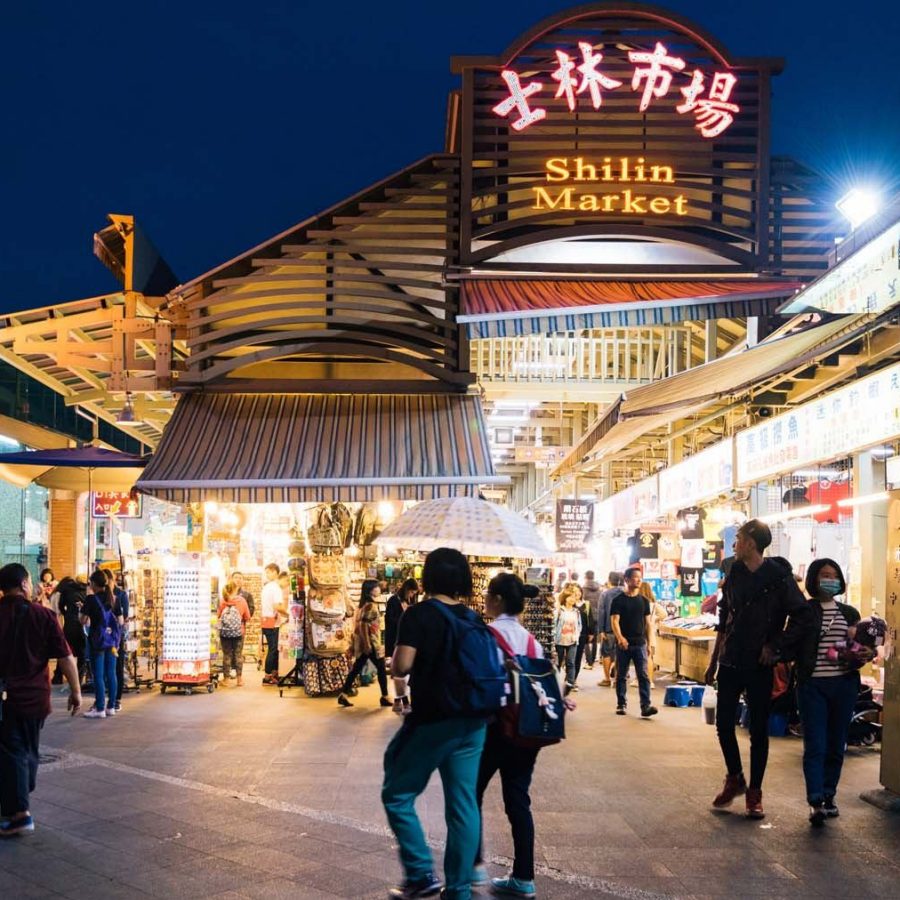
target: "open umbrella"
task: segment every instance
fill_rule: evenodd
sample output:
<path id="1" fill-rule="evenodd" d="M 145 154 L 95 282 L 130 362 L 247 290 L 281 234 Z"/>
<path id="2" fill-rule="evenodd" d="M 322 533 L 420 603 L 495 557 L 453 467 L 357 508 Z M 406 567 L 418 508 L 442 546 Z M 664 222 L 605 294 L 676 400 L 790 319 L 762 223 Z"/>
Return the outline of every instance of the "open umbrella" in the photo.
<path id="1" fill-rule="evenodd" d="M 465 497 L 430 500 L 419 503 L 386 527 L 376 540 L 377 544 L 425 552 L 441 547 L 455 548 L 464 554 L 472 556 L 531 558 L 544 558 L 552 555 L 533 525 L 517 513 L 487 501 Z"/>
<path id="2" fill-rule="evenodd" d="M 140 476 L 147 460 L 139 456 L 89 445 L 85 447 L 14 452 L 0 454 L 0 477 L 20 487 L 35 483 L 47 488 L 79 492 L 108 491 L 129 492 Z M 88 565 L 93 561 L 93 528 L 88 528 Z"/>

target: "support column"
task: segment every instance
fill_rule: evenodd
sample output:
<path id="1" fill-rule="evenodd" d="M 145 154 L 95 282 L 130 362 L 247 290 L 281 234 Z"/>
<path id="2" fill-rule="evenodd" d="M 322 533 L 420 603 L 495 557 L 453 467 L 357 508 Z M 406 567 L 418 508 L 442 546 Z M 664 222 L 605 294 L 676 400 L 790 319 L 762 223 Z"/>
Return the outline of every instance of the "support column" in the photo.
<path id="1" fill-rule="evenodd" d="M 710 319 L 705 322 L 704 340 L 705 362 L 709 362 L 717 358 L 718 354 L 718 321 L 715 319 Z"/>
<path id="2" fill-rule="evenodd" d="M 71 492 L 54 490 L 50 492 L 48 531 L 48 566 L 60 577 L 77 574 L 84 564 L 78 553 L 78 533 L 84 529 L 79 527 L 79 515 L 77 495 Z"/>
<path id="3" fill-rule="evenodd" d="M 853 507 L 853 559 L 857 564 L 858 571 L 851 573 L 851 601 L 857 605 L 863 618 L 874 613 L 883 616 L 885 607 L 886 561 L 884 550 L 888 542 L 887 511 L 885 503 L 874 503 Z M 884 461 L 873 458 L 871 451 L 865 451 L 854 456 L 853 463 L 853 496 L 860 497 L 883 491 L 885 486 Z"/>

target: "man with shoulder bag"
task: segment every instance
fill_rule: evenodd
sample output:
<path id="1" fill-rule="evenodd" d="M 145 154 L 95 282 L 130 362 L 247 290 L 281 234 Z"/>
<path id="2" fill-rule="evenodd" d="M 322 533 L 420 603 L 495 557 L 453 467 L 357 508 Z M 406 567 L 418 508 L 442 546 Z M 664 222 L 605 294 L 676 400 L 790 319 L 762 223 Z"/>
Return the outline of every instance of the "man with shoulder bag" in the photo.
<path id="1" fill-rule="evenodd" d="M 34 832 L 34 821 L 30 813 L 29 798 L 35 787 L 39 756 L 39 740 L 44 721 L 51 711 L 49 659 L 58 659 L 60 668 L 70 687 L 68 708 L 73 716 L 80 710 L 82 700 L 77 665 L 53 611 L 29 601 L 32 591 L 30 575 L 22 565 L 12 563 L 0 568 L 0 714 L 0 813 L 0 837 L 5 838 Z"/>

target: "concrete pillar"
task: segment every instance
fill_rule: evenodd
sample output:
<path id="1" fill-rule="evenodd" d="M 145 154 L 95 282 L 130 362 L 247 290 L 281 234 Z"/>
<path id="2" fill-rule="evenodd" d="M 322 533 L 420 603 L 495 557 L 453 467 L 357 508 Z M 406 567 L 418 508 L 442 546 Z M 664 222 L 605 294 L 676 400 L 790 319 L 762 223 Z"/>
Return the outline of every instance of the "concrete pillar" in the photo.
<path id="1" fill-rule="evenodd" d="M 893 651 L 885 664 L 885 682 L 880 782 L 883 786 L 895 795 L 900 795 L 900 660 L 898 656 L 898 633 L 900 629 L 900 491 L 893 491 L 889 505 L 889 521 L 886 527 L 886 540 L 882 547 L 887 547 L 887 551 L 880 554 L 887 576 L 883 583 L 888 603 L 882 608 L 888 625 L 888 640 Z"/>
<path id="2" fill-rule="evenodd" d="M 851 573 L 851 599 L 864 617 L 874 613 L 883 616 L 885 605 L 886 565 L 884 550 L 888 541 L 887 514 L 886 504 L 882 502 L 853 507 L 853 559 L 858 562 L 857 571 Z M 853 496 L 860 497 L 883 491 L 885 487 L 884 461 L 873 458 L 871 451 L 865 451 L 853 457 Z"/>

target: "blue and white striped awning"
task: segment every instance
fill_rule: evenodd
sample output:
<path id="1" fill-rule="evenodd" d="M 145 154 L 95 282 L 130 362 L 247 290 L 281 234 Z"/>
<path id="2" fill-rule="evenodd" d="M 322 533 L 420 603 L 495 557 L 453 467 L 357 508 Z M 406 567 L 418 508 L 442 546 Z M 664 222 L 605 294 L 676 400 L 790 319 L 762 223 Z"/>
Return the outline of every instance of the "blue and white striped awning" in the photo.
<path id="1" fill-rule="evenodd" d="M 170 502 L 183 503 L 211 500 L 236 503 L 375 501 L 383 499 L 421 500 L 457 496 L 476 496 L 480 485 L 508 483 L 509 479 L 494 474 L 480 399 L 469 395 L 351 395 L 237 394 L 192 393 L 182 396 L 157 448 L 136 488 Z"/>

